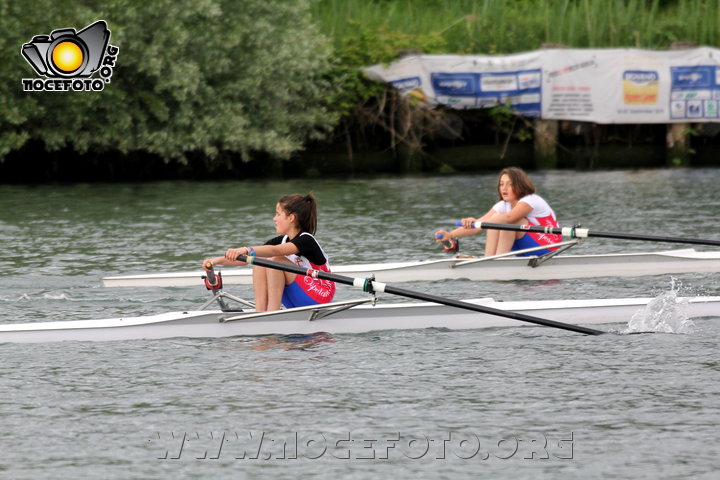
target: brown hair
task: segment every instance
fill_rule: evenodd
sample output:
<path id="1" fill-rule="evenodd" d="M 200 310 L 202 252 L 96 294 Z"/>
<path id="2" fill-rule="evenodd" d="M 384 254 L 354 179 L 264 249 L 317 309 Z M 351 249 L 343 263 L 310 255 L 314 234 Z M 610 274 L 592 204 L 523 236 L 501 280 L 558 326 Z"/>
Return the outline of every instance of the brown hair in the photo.
<path id="1" fill-rule="evenodd" d="M 525 171 L 517 167 L 508 167 L 501 171 L 498 177 L 497 187 L 499 199 L 502 200 L 502 195 L 500 195 L 500 180 L 503 175 L 507 175 L 510 179 L 513 189 L 519 199 L 536 192 L 535 186 L 528 176 Z"/>
<path id="2" fill-rule="evenodd" d="M 294 214 L 301 231 L 310 233 L 314 235 L 317 227 L 317 201 L 314 194 L 310 193 L 306 195 L 297 194 L 283 195 L 278 201 L 282 209 L 289 215 Z"/>

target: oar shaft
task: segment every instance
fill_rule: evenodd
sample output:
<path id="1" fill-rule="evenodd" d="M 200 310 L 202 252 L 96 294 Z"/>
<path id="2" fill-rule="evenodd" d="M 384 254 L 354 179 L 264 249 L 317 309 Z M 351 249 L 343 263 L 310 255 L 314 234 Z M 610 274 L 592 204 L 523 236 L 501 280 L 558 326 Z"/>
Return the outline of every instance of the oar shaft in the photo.
<path id="1" fill-rule="evenodd" d="M 474 222 L 472 227 L 477 228 L 511 231 L 518 231 L 538 233 L 556 234 L 571 238 L 581 238 L 594 237 L 620 239 L 650 241 L 717 246 L 720 246 L 720 240 L 713 240 L 678 237 L 674 237 L 650 235 L 595 231 L 583 228 L 567 227 L 548 227 L 529 225 L 503 224 L 488 222 Z"/>
<path id="2" fill-rule="evenodd" d="M 611 232 L 589 231 L 588 236 L 605 238 L 626 239 L 631 240 L 654 241 L 671 243 L 694 244 L 699 245 L 720 246 L 720 241 L 716 240 L 700 239 L 680 237 L 673 237 L 637 234 L 627 234 Z"/>
<path id="3" fill-rule="evenodd" d="M 403 289 L 368 279 L 355 278 L 316 270 L 309 270 L 298 266 L 251 256 L 239 255 L 238 260 L 251 264 L 327 280 L 360 288 L 368 292 L 374 291 L 387 293 L 449 306 L 512 319 L 525 322 L 567 330 L 590 335 L 600 335 L 606 332 L 589 328 L 545 319 L 515 312 L 496 309 L 489 307 L 410 290 Z"/>
<path id="4" fill-rule="evenodd" d="M 605 333 L 601 331 L 581 326 L 573 325 L 511 311 L 506 311 L 462 301 L 443 297 L 439 297 L 431 294 L 420 293 L 386 285 L 385 292 L 416 299 L 474 311 L 512 319 L 525 322 L 567 330 L 592 335 L 599 335 Z"/>

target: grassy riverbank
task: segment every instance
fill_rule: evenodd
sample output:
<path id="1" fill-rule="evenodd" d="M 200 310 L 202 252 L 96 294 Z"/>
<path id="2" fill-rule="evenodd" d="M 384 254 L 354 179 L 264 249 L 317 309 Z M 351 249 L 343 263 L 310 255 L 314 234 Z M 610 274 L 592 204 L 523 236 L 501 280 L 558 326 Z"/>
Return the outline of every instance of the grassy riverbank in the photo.
<path id="1" fill-rule="evenodd" d="M 433 42 L 433 53 L 485 54 L 510 53 L 535 49 L 546 43 L 563 44 L 578 48 L 631 47 L 662 49 L 677 41 L 691 41 L 699 45 L 720 46 L 720 0 L 685 0 L 679 1 L 641 0 L 522 0 L 510 2 L 499 0 L 319 0 L 313 4 L 312 12 L 314 20 L 325 34 L 332 38 L 337 48 L 342 48 L 348 39 L 373 31 L 385 35 L 394 31 L 398 37 L 432 37 L 439 41 Z"/>

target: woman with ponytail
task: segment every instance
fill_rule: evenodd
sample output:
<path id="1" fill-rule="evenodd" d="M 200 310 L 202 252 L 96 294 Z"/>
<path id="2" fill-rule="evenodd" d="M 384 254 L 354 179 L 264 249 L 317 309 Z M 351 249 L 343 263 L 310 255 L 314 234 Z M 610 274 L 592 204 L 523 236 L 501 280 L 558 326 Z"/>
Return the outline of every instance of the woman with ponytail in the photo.
<path id="1" fill-rule="evenodd" d="M 203 260 L 203 269 L 209 265 L 248 265 L 236 259 L 239 255 L 266 257 L 278 262 L 290 263 L 310 269 L 330 272 L 328 258 L 314 236 L 317 225 L 317 201 L 314 195 L 291 194 L 282 196 L 277 202 L 274 220 L 277 235 L 260 246 L 250 246 L 228 249 L 224 256 Z M 253 280 L 256 310 L 261 311 L 279 310 L 282 305 L 289 308 L 332 302 L 335 292 L 335 283 L 329 281 L 253 265 Z"/>

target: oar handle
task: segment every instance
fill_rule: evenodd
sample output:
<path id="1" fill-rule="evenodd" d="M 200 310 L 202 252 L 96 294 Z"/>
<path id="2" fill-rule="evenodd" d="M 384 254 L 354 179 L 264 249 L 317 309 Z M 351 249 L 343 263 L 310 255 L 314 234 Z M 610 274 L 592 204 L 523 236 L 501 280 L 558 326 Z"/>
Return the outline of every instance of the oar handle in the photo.
<path id="1" fill-rule="evenodd" d="M 216 290 L 222 288 L 222 278 L 219 272 L 217 275 L 214 271 L 213 264 L 209 262 L 205 265 L 206 275 L 204 279 L 207 290 Z"/>
<path id="2" fill-rule="evenodd" d="M 459 250 L 459 240 L 454 238 L 449 238 L 441 242 L 445 252 L 451 253 Z M 443 238 L 442 234 L 438 233 L 435 237 L 439 240 Z"/>

